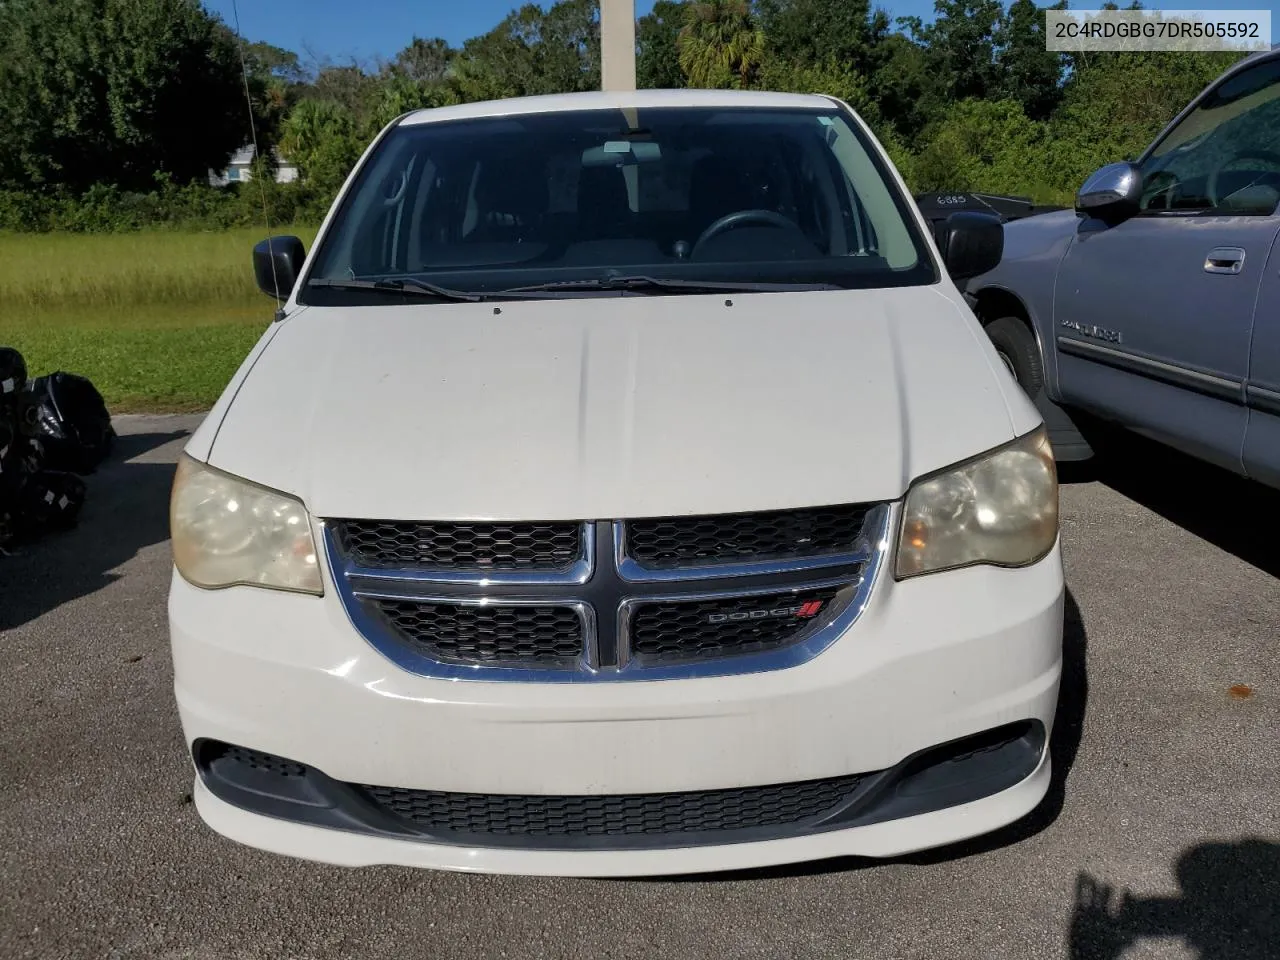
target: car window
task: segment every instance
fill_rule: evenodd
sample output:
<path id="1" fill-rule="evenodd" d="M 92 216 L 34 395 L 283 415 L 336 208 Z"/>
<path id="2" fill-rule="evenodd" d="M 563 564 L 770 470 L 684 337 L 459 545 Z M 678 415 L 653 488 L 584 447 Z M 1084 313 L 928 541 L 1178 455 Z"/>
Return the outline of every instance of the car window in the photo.
<path id="1" fill-rule="evenodd" d="M 937 276 L 904 196 L 861 131 L 834 104 L 831 110 L 670 108 L 578 111 L 407 124 L 390 131 L 367 161 L 321 241 L 308 280 L 414 278 L 457 289 L 488 292 L 518 286 L 606 276 L 608 272 L 682 279 L 830 284 L 857 287 L 933 283 Z"/>
<path id="2" fill-rule="evenodd" d="M 1272 214 L 1280 200 L 1280 60 L 1270 60 L 1226 79 L 1154 147 L 1142 162 L 1143 184 L 1140 208 L 1151 212 L 1216 210 L 1241 214 Z"/>

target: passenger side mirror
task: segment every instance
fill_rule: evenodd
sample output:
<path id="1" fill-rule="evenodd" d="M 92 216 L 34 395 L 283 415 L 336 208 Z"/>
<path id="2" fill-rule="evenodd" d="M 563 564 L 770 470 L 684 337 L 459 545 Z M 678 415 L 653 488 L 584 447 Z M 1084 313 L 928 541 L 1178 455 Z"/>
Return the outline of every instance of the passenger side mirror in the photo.
<path id="1" fill-rule="evenodd" d="M 305 257 L 305 249 L 301 240 L 294 236 L 274 236 L 260 242 L 253 248 L 253 264 L 257 285 L 265 293 L 281 302 L 287 301 L 300 274 Z"/>
<path id="2" fill-rule="evenodd" d="M 986 213 L 966 211 L 951 214 L 937 229 L 936 236 L 947 270 L 953 281 L 969 279 L 994 269 L 1000 262 L 1003 252 L 1003 226 L 1000 218 Z"/>
<path id="3" fill-rule="evenodd" d="M 1089 177 L 1076 195 L 1075 206 L 1077 212 L 1105 220 L 1121 220 L 1138 212 L 1142 183 L 1142 171 L 1134 164 L 1127 161 L 1104 166 Z"/>

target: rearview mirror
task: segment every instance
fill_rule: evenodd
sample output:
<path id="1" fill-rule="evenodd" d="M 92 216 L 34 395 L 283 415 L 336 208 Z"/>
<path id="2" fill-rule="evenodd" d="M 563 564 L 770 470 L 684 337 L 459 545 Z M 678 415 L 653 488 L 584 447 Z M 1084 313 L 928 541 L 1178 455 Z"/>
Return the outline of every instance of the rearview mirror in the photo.
<path id="1" fill-rule="evenodd" d="M 969 279 L 994 269 L 1000 262 L 1003 252 L 1003 226 L 1000 218 L 987 213 L 965 211 L 952 214 L 936 228 L 936 236 L 947 270 L 953 281 Z"/>
<path id="2" fill-rule="evenodd" d="M 1075 206 L 1077 212 L 1105 220 L 1119 220 L 1138 212 L 1142 181 L 1141 170 L 1134 164 L 1127 161 L 1104 166 L 1089 177 L 1076 195 Z"/>
<path id="3" fill-rule="evenodd" d="M 274 236 L 260 242 L 253 248 L 253 264 L 257 285 L 265 293 L 281 302 L 287 301 L 300 274 L 305 257 L 305 249 L 301 240 L 294 236 Z"/>

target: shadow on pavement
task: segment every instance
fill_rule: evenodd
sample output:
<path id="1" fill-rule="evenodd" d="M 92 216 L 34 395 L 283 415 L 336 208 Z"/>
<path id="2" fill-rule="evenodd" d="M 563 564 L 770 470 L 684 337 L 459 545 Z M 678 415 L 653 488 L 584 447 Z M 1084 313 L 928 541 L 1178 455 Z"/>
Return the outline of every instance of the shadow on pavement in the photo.
<path id="1" fill-rule="evenodd" d="M 168 540 L 168 501 L 175 465 L 168 462 L 126 462 L 162 445 L 187 435 L 186 431 L 130 434 L 118 437 L 111 457 L 87 480 L 86 501 L 77 525 L 70 530 L 51 533 L 31 542 L 14 546 L 10 556 L 0 557 L 0 631 L 14 629 L 67 602 L 95 592 L 121 577 L 113 571 L 146 547 Z"/>
<path id="2" fill-rule="evenodd" d="M 107 468 L 111 465 L 131 460 L 172 441 L 189 436 L 191 432 L 184 430 L 177 431 L 129 433 L 118 435 L 115 440 L 109 461 L 100 470 Z"/>
<path id="3" fill-rule="evenodd" d="M 1075 908 L 1069 935 L 1070 960 L 1119 960 L 1126 949 L 1148 938 L 1176 938 L 1197 952 L 1197 960 L 1271 960 L 1280 955 L 1280 845 L 1252 837 L 1238 842 L 1208 842 L 1187 850 L 1177 863 L 1178 895 L 1152 898 L 1135 896 L 1126 890 L 1119 892 L 1084 872 L 1078 876 Z"/>
<path id="4" fill-rule="evenodd" d="M 827 874 L 875 866 L 886 861 L 923 865 L 947 862 L 999 849 L 1032 837 L 1048 827 L 1057 819 L 1065 804 L 1066 784 L 1081 742 L 1088 698 L 1087 653 L 1088 640 L 1084 622 L 1072 592 L 1067 588 L 1064 606 L 1063 668 L 1059 700 L 1049 748 L 1053 767 L 1052 778 L 1046 797 L 1033 811 L 1007 827 L 974 839 L 888 861 L 844 857 L 776 867 L 705 874 L 653 878 L 659 882 L 694 882 L 772 879 Z"/>
<path id="5" fill-rule="evenodd" d="M 1096 460 L 1061 465 L 1060 474 L 1064 483 L 1097 480 L 1187 531 L 1271 575 L 1280 578 L 1280 551 L 1276 551 L 1271 531 L 1280 512 L 1280 492 L 1187 455 L 1152 440 L 1105 425 L 1094 426 L 1091 439 L 1100 449 Z"/>

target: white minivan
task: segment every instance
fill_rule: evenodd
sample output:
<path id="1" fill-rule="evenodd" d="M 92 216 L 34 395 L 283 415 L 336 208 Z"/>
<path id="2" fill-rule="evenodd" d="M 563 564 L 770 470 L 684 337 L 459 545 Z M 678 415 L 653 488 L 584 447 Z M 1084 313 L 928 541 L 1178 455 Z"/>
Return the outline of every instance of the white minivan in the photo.
<path id="1" fill-rule="evenodd" d="M 893 856 L 989 832 L 1032 811 L 1050 784 L 1048 741 L 1058 695 L 1064 598 L 1055 467 L 1039 414 L 1006 371 L 952 280 L 990 270 L 1002 249 L 999 221 L 961 213 L 933 237 L 878 142 L 846 104 L 821 96 L 715 91 L 636 92 L 528 98 L 412 112 L 387 126 L 355 168 L 307 255 L 295 238 L 273 237 L 254 250 L 258 282 L 284 304 L 184 452 L 171 499 L 174 571 L 169 606 L 177 702 L 195 770 L 195 804 L 213 830 L 251 846 L 312 860 L 535 874 L 634 875 L 723 870 L 846 855 Z"/>

